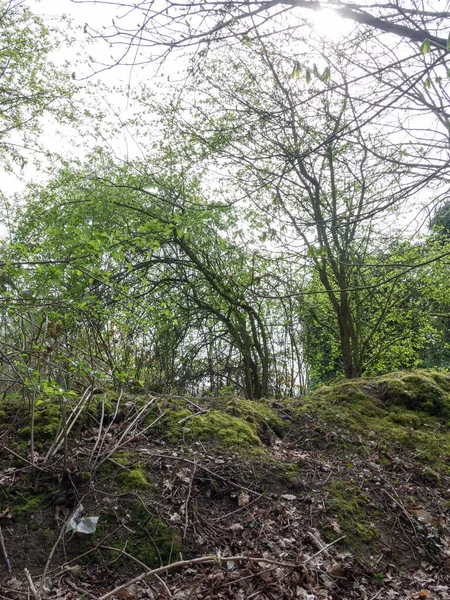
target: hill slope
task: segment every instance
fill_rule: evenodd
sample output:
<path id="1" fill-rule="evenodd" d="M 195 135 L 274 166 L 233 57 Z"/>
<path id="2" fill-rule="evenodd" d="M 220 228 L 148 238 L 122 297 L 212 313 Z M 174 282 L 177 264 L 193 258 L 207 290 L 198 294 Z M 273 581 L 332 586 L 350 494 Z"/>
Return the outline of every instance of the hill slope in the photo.
<path id="1" fill-rule="evenodd" d="M 31 466 L 28 450 L 29 418 L 25 409 L 10 399 L 2 407 L 0 471 L 0 522 L 3 538 L 0 583 L 3 597 L 18 598 L 29 586 L 23 568 L 28 568 L 34 578 L 37 598 L 108 598 L 114 587 L 153 569 L 182 560 L 189 563 L 126 586 L 120 597 L 194 599 L 242 598 L 267 599 L 300 598 L 448 598 L 450 546 L 450 374 L 419 371 L 345 382 L 319 389 L 302 400 L 252 402 L 233 397 L 209 399 L 117 394 L 109 390 L 87 396 L 80 412 L 75 398 L 65 460 L 64 437 L 58 434 L 59 406 L 45 401 L 37 408 L 35 467 Z M 92 522 L 82 520 L 87 516 L 99 517 L 94 533 L 73 532 Z M 54 435 L 62 442 L 45 458 Z"/>

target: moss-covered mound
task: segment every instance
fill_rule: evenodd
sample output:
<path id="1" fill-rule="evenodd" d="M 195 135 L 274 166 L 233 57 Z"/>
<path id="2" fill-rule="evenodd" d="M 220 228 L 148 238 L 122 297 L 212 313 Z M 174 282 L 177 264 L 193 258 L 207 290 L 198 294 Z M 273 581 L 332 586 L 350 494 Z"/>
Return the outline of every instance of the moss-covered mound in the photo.
<path id="1" fill-rule="evenodd" d="M 333 402 L 357 402 L 369 399 L 376 404 L 385 407 L 397 406 L 431 415 L 450 419 L 450 373 L 435 372 L 431 371 L 420 370 L 412 372 L 396 372 L 372 378 L 363 378 L 356 380 L 348 380 L 332 386 L 324 386 L 318 389 L 310 397 L 326 397 Z"/>
<path id="2" fill-rule="evenodd" d="M 417 460 L 428 465 L 434 469 L 450 472 L 450 374 L 438 372 L 420 370 L 412 372 L 397 372 L 373 378 L 362 378 L 319 388 L 307 396 L 296 410 L 297 417 L 315 422 L 314 431 L 317 439 L 325 433 L 327 441 L 343 446 L 350 446 L 358 439 L 362 445 L 381 445 L 388 452 L 404 448 L 415 453 Z"/>
<path id="3" fill-rule="evenodd" d="M 171 442 L 186 441 L 184 442 L 201 441 L 212 443 L 213 447 L 253 454 L 262 454 L 264 445 L 262 439 L 269 430 L 279 435 L 283 431 L 285 424 L 275 412 L 262 401 L 258 402 L 237 398 L 233 398 L 227 401 L 218 399 L 210 407 L 200 411 L 189 407 L 184 401 L 172 402 L 166 409 L 164 419 L 161 426 L 161 431 L 166 439 Z"/>

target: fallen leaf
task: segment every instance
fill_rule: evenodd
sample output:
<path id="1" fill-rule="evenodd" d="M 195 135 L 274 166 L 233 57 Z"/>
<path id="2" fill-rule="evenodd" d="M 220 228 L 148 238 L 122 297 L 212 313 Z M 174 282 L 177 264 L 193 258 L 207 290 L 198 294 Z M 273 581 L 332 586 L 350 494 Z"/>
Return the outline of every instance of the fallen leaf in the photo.
<path id="1" fill-rule="evenodd" d="M 335 533 L 339 534 L 343 534 L 343 530 L 342 530 L 338 521 L 336 520 L 331 520 L 330 523 L 330 525 L 335 532 Z"/>
<path id="2" fill-rule="evenodd" d="M 416 517 L 422 521 L 427 524 L 431 524 L 435 521 L 434 520 L 432 516 L 429 512 L 424 509 L 418 509 L 414 511 Z"/>
<path id="3" fill-rule="evenodd" d="M 137 595 L 137 587 L 133 585 L 118 591 L 115 594 L 116 597 L 125 599 L 126 600 L 133 600 Z"/>
<path id="4" fill-rule="evenodd" d="M 243 507 L 248 505 L 250 501 L 250 495 L 247 493 L 243 491 L 241 491 L 238 498 L 238 505 L 239 507 Z"/>

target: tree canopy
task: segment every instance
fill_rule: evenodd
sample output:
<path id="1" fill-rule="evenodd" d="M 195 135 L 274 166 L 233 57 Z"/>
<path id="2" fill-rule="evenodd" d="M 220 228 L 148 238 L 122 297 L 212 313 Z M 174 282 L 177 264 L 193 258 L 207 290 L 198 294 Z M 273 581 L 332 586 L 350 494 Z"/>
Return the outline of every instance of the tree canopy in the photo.
<path id="1" fill-rule="evenodd" d="M 167 3 L 159 10 L 151 3 L 113 3 L 119 18 L 100 35 L 122 51 L 112 62 L 136 66 L 168 57 L 167 51 L 186 51 L 185 72 L 156 89 L 151 82 L 129 80 L 125 93 L 134 115 L 120 122 L 140 151 L 121 159 L 117 148 L 99 144 L 76 159 L 66 157 L 45 184 L 31 184 L 18 200 L 9 239 L 3 241 L 2 322 L 5 333 L 3 380 L 11 383 L 20 372 L 21 385 L 35 386 L 45 379 L 69 386 L 86 380 L 111 381 L 117 386 L 140 385 L 152 390 L 217 394 L 226 389 L 254 398 L 302 394 L 306 388 L 343 377 L 351 378 L 424 365 L 447 367 L 448 280 L 446 223 L 449 165 L 447 40 L 443 34 L 449 13 L 420 5 L 303 2 Z M 73 92 L 70 75 L 50 62 L 56 46 L 50 29 L 22 3 L 4 2 L 2 26 L 10 43 L 2 48 L 3 156 L 20 160 L 13 136 L 39 140 L 39 119 L 46 114 L 67 114 Z M 327 8 L 356 23 L 354 30 L 336 39 L 320 38 L 307 14 Z M 141 14 L 139 28 L 129 29 L 127 18 Z M 101 124 L 92 122 L 92 131 L 101 135 Z"/>

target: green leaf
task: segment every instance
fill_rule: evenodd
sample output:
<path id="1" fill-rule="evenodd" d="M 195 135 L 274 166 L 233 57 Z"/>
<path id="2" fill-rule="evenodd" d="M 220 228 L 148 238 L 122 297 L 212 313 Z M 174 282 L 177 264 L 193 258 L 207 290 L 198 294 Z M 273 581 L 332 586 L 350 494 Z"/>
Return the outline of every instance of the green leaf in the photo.
<path id="1" fill-rule="evenodd" d="M 298 79 L 300 77 L 301 71 L 302 70 L 300 65 L 299 61 L 295 61 L 292 73 L 291 72 L 290 78 L 294 79 Z"/>
<path id="2" fill-rule="evenodd" d="M 420 49 L 421 53 L 424 55 L 425 55 L 430 52 L 431 48 L 431 43 L 429 39 L 428 38 L 424 40 L 425 41 L 421 44 Z M 448 47 L 448 43 L 447 41 L 447 45 Z"/>
<path id="3" fill-rule="evenodd" d="M 246 46 L 251 47 L 253 43 L 251 38 L 246 34 L 243 35 L 243 40 Z"/>
<path id="4" fill-rule="evenodd" d="M 448 35 L 446 46 L 446 50 L 449 51 L 450 51 L 450 32 Z"/>
<path id="5" fill-rule="evenodd" d="M 431 81 L 429 77 L 427 78 L 426 78 L 424 82 L 424 86 L 426 89 L 430 89 L 431 87 Z"/>
<path id="6" fill-rule="evenodd" d="M 306 70 L 306 83 L 310 83 L 311 79 L 311 71 L 308 67 Z"/>
<path id="7" fill-rule="evenodd" d="M 330 68 L 327 66 L 324 71 L 322 75 L 322 79 L 326 84 L 330 79 Z"/>

